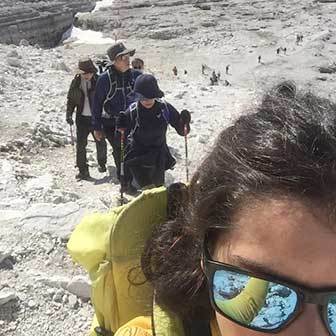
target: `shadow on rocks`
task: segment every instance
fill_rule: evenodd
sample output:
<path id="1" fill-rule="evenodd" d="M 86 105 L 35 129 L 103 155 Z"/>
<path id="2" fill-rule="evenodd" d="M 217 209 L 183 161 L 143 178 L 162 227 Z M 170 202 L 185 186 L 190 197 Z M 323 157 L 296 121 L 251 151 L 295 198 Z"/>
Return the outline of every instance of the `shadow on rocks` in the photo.
<path id="1" fill-rule="evenodd" d="M 94 185 L 100 185 L 106 183 L 119 184 L 119 179 L 118 181 L 116 169 L 114 166 L 109 166 L 107 167 L 108 175 L 106 175 L 102 178 L 101 179 L 91 178 L 91 179 L 94 183 Z"/>
<path id="2" fill-rule="evenodd" d="M 0 306 L 0 320 L 7 322 L 11 322 L 17 320 L 18 316 L 18 312 L 20 309 L 19 303 L 18 299 L 14 299 L 16 300 L 12 300 Z"/>
<path id="3" fill-rule="evenodd" d="M 14 267 L 14 265 L 16 262 L 15 258 L 13 256 L 9 256 L 5 258 L 0 262 L 0 270 L 12 270 Z"/>

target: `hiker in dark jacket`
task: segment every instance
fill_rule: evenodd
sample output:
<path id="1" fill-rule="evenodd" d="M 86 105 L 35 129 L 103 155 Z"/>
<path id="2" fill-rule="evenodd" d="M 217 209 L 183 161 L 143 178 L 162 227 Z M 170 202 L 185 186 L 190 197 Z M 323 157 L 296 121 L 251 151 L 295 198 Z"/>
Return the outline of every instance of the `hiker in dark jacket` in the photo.
<path id="1" fill-rule="evenodd" d="M 128 137 L 128 142 L 125 154 L 125 171 L 126 177 L 122 186 L 126 192 L 132 193 L 138 188 L 143 188 L 152 185 L 159 186 L 164 184 L 165 178 L 165 171 L 173 168 L 176 162 L 170 152 L 166 142 L 166 134 L 168 125 L 174 127 L 178 134 L 182 136 L 190 132 L 190 114 L 187 110 L 183 110 L 181 114 L 170 104 L 160 99 L 165 95 L 159 88 L 156 79 L 151 75 L 145 74 L 138 77 L 135 83 L 134 92 L 129 95 L 135 101 L 126 112 L 121 113 L 117 121 L 117 128 L 126 130 Z"/>
<path id="2" fill-rule="evenodd" d="M 107 53 L 112 63 L 112 64 L 98 79 L 93 106 L 93 125 L 95 137 L 100 142 L 105 136 L 113 148 L 113 155 L 117 171 L 117 177 L 120 178 L 120 135 L 116 130 L 116 119 L 120 111 L 125 111 L 132 102 L 127 96 L 133 89 L 136 77 L 142 73 L 138 71 L 130 68 L 130 56 L 134 56 L 135 50 L 128 49 L 121 43 L 117 43 L 108 49 Z"/>
<path id="3" fill-rule="evenodd" d="M 145 68 L 144 61 L 142 59 L 138 58 L 134 58 L 132 61 L 132 68 L 141 72 L 142 74 L 144 71 L 144 66 Z"/>
<path id="4" fill-rule="evenodd" d="M 75 177 L 79 179 L 86 179 L 90 178 L 87 162 L 86 153 L 87 140 L 90 133 L 93 135 L 92 120 L 92 105 L 97 79 L 97 71 L 91 59 L 80 60 L 78 66 L 79 72 L 72 81 L 67 97 L 67 104 L 66 121 L 71 127 L 74 123 L 72 115 L 75 109 L 76 111 L 77 146 L 76 155 L 76 164 L 80 172 Z M 98 170 L 101 172 L 106 172 L 106 144 L 105 140 L 99 141 L 101 142 L 96 141 L 97 159 L 99 166 Z"/>

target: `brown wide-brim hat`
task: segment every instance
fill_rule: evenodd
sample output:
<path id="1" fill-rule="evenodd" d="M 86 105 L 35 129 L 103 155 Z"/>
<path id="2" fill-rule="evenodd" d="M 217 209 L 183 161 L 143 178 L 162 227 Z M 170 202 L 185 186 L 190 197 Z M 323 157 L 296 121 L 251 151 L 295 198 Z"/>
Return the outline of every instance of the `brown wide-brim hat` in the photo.
<path id="1" fill-rule="evenodd" d="M 84 59 L 83 59 L 78 62 L 78 73 L 82 74 L 89 73 L 93 73 L 93 74 L 97 73 L 97 69 L 94 64 L 92 60 L 88 58 Z"/>
<path id="2" fill-rule="evenodd" d="M 114 61 L 117 57 L 125 55 L 130 55 L 131 57 L 134 56 L 136 50 L 134 49 L 127 49 L 125 45 L 124 44 L 120 42 L 121 43 L 117 43 L 112 46 L 107 50 L 107 54 L 111 61 Z"/>

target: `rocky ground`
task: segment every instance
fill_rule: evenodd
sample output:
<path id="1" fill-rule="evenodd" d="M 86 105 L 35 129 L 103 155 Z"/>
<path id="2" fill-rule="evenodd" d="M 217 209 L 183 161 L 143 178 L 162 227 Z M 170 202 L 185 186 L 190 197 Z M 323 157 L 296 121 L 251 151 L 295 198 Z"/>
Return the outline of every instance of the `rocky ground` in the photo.
<path id="1" fill-rule="evenodd" d="M 85 335 L 91 321 L 92 311 L 89 299 L 89 282 L 82 270 L 74 265 L 67 254 L 65 247 L 69 234 L 86 212 L 105 211 L 117 204 L 118 190 L 113 162 L 110 154 L 107 174 L 97 173 L 93 140 L 89 144 L 89 162 L 92 181 L 75 182 L 74 152 L 70 142 L 70 131 L 64 120 L 66 93 L 80 56 L 87 55 L 97 58 L 104 54 L 107 45 L 69 44 L 48 50 L 27 46 L 0 45 L 0 181 L 0 335 L 18 336 L 43 335 Z M 189 1 L 125 1 L 116 4 L 114 9 L 99 11 L 80 19 L 83 25 L 104 19 L 100 27 L 107 36 L 127 37 L 126 44 L 137 48 L 137 55 L 145 60 L 147 70 L 157 76 L 168 100 L 179 109 L 187 107 L 192 113 L 192 131 L 189 137 L 189 165 L 192 172 L 207 152 L 219 131 L 234 120 L 243 110 L 257 102 L 262 92 L 284 78 L 295 79 L 299 88 L 312 89 L 327 97 L 334 98 L 336 83 L 336 39 L 333 24 L 336 13 L 336 3 L 322 3 L 315 1 L 254 1 L 246 2 L 238 1 L 200 1 L 196 3 Z M 179 180 L 185 181 L 184 140 L 169 129 L 168 141 L 177 160 L 176 169 L 167 173 L 167 183 Z M 219 86 L 209 86 L 209 79 L 212 69 L 222 72 Z M 298 33 L 304 34 L 304 41 L 298 45 L 294 42 Z M 201 75 L 201 64 L 207 64 L 207 75 Z M 287 48 L 287 53 L 275 54 L 278 47 Z M 175 64 L 180 73 L 175 77 L 171 70 Z M 225 75 L 226 64 L 230 64 L 229 74 Z M 112 17 L 120 23 L 115 29 Z M 232 86 L 223 86 L 226 78 Z M 260 54 L 263 62 L 256 61 Z"/>
<path id="2" fill-rule="evenodd" d="M 95 7 L 95 1 L 83 0 L 74 0 L 70 2 L 62 0 L 47 1 L 43 0 L 2 0 L 0 4 L 0 43 L 12 44 L 29 44 L 33 45 L 38 44 L 44 47 L 53 47 L 57 45 L 61 39 L 63 34 L 72 26 L 74 15 L 78 12 L 92 11 Z"/>

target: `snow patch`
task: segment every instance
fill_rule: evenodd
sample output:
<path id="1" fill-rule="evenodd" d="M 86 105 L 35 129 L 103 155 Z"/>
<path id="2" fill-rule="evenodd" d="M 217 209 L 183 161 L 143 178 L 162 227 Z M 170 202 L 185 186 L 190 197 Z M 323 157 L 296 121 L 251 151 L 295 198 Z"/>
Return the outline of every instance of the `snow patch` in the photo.
<path id="1" fill-rule="evenodd" d="M 98 1 L 96 2 L 96 6 L 94 10 L 92 11 L 95 12 L 99 10 L 99 9 L 107 7 L 111 7 L 113 3 L 113 0 L 101 0 L 103 1 Z"/>
<path id="2" fill-rule="evenodd" d="M 103 33 L 101 32 L 90 30 L 85 30 L 73 26 L 67 31 L 62 35 L 62 40 L 64 44 L 70 43 L 81 44 L 110 44 L 116 42 L 111 38 L 107 38 L 103 37 Z M 103 0 L 101 1 L 97 1 L 95 9 L 91 12 L 95 12 L 102 8 L 109 7 L 113 6 L 113 0 Z M 87 13 L 78 12 L 75 16 L 79 16 Z"/>
<path id="3" fill-rule="evenodd" d="M 79 28 L 75 27 L 73 27 L 71 33 L 70 38 L 64 42 L 73 42 L 76 44 L 109 44 L 114 43 L 114 39 L 110 38 L 104 38 L 102 32 L 100 32 L 89 30 L 83 30 Z"/>

